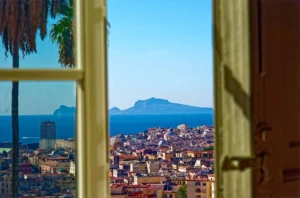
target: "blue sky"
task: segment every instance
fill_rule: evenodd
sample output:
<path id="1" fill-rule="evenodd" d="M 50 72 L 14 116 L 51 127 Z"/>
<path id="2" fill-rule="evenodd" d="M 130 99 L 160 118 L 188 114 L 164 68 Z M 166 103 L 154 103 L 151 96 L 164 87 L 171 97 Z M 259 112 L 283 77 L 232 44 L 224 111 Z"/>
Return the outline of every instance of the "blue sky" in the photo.
<path id="1" fill-rule="evenodd" d="M 136 100 L 154 97 L 163 98 L 175 102 L 198 106 L 213 107 L 213 75 L 212 23 L 211 0 L 190 0 L 186 1 L 176 0 L 108 0 L 108 17 L 111 24 L 110 34 L 109 59 L 109 107 L 117 106 L 122 109 L 132 106 Z M 51 114 L 60 105 L 75 106 L 75 83 L 71 82 L 20 82 L 20 114 L 26 115 L 35 114 Z M 43 41 L 37 40 L 38 53 L 27 56 L 20 60 L 20 68 L 60 68 L 58 61 L 58 47 L 47 38 Z M 11 94 L 11 83 L 0 82 L 0 114 L 6 114 L 10 112 Z M 5 58 L 3 48 L 0 48 L 0 68 L 11 68 L 11 57 Z M 55 21 L 49 20 L 49 26 Z"/>

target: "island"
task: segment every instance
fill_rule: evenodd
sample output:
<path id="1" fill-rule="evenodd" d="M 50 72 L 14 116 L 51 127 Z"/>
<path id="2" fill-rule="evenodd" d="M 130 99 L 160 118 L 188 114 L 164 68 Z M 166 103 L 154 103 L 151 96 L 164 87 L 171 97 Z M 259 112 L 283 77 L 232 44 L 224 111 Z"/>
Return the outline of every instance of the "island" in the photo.
<path id="1" fill-rule="evenodd" d="M 146 114 L 144 115 L 151 114 L 196 114 L 209 113 L 213 113 L 213 108 L 207 107 L 198 107 L 187 105 L 177 103 L 173 103 L 165 99 L 155 98 L 154 97 L 144 100 L 139 100 L 131 107 L 127 109 L 122 110 L 117 107 L 112 107 L 114 108 L 109 109 L 109 114 L 112 115 L 127 115 Z M 54 115 L 59 116 L 64 116 L 75 115 L 75 111 L 76 111 L 75 107 L 67 107 L 62 105 L 61 107 L 54 112 Z"/>
<path id="2" fill-rule="evenodd" d="M 127 109 L 121 110 L 120 109 L 116 107 L 112 108 L 109 110 L 110 114 L 190 114 L 209 113 L 213 113 L 213 108 L 205 107 L 198 107 L 187 105 L 169 102 L 169 101 L 165 99 L 155 98 L 154 97 L 144 100 L 139 100 L 131 107 Z"/>
<path id="3" fill-rule="evenodd" d="M 74 107 L 68 107 L 63 105 L 62 104 L 59 108 L 54 111 L 53 115 L 56 116 L 75 116 L 76 112 L 76 108 Z"/>

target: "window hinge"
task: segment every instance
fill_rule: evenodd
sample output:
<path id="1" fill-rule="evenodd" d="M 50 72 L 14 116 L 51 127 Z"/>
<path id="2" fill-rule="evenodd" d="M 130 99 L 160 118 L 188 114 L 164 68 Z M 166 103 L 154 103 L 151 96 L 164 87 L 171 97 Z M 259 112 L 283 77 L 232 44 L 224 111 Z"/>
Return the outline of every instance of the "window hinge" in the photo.
<path id="1" fill-rule="evenodd" d="M 250 168 L 254 167 L 255 163 L 255 157 L 230 157 L 226 156 L 223 162 L 222 169 L 223 171 L 238 170 L 242 171 L 248 168 Z"/>

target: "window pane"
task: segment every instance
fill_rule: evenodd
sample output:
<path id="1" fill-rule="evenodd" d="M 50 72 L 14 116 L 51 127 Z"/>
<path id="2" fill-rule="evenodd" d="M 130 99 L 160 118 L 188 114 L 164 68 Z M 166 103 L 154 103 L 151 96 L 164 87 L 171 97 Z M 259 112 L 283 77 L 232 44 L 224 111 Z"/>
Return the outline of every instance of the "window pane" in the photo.
<path id="1" fill-rule="evenodd" d="M 19 141 L 20 145 L 19 150 L 18 178 L 19 196 L 30 196 L 34 197 L 45 196 L 58 196 L 67 195 L 70 197 L 75 197 L 75 159 L 76 155 L 75 150 L 75 111 L 76 95 L 75 82 L 19 82 L 19 108 L 18 106 L 19 115 L 12 113 L 12 101 L 15 101 L 12 96 L 12 82 L 0 82 L 0 129 L 1 133 L 0 140 L 0 150 L 2 153 L 1 159 L 3 163 L 2 168 L 5 171 L 0 171 L 0 197 L 11 195 L 12 183 L 11 181 L 14 168 L 12 165 L 13 155 L 10 151 L 16 151 L 15 146 L 15 141 L 12 146 L 13 133 L 19 128 Z M 3 152 L 4 150 L 8 152 L 7 157 Z M 16 115 L 19 123 L 15 122 Z M 8 168 L 6 164 L 10 165 Z"/>
<path id="2" fill-rule="evenodd" d="M 12 57 L 19 57 L 19 68 L 61 68 L 74 66 L 73 61 L 74 56 L 73 45 L 73 20 L 73 5 L 70 0 L 54 1 L 56 0 L 46 1 L 39 0 L 33 1 L 26 1 L 30 3 L 25 4 L 26 0 L 20 0 L 14 5 L 18 6 L 18 15 L 22 16 L 19 21 L 14 20 L 15 12 L 9 12 L 9 8 L 3 8 L 7 14 L 2 15 L 6 18 L 2 19 L 7 22 L 6 26 L 0 30 L 0 38 L 4 45 L 0 49 L 0 68 L 11 68 L 14 62 L 15 68 L 17 65 L 17 59 L 13 59 Z M 11 49 L 11 42 L 17 42 L 20 50 Z M 23 36 L 15 36 L 14 31 L 7 31 L 14 26 L 19 27 L 16 33 Z M 31 24 L 37 22 L 38 26 Z M 10 4 L 4 3 L 4 5 L 9 6 Z M 4 0 L 4 2 L 8 2 L 10 0 Z M 34 5 L 34 4 L 42 3 L 39 5 Z"/>

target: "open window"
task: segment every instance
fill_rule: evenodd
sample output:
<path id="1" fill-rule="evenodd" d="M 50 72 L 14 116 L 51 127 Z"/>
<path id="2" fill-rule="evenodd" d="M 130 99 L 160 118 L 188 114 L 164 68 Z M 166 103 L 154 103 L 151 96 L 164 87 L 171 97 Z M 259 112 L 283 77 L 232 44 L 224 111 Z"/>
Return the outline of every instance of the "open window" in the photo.
<path id="1" fill-rule="evenodd" d="M 215 150 L 216 170 L 216 186 L 213 190 L 218 198 L 250 198 L 253 194 L 253 187 L 252 170 L 248 169 L 253 158 L 253 152 L 251 112 L 251 98 L 254 94 L 251 84 L 251 62 L 250 39 L 251 35 L 250 26 L 250 6 L 248 0 L 214 0 L 214 65 L 216 146 Z M 0 81 L 76 81 L 77 87 L 76 145 L 77 151 L 76 178 L 77 197 L 84 198 L 109 197 L 109 179 L 108 146 L 107 83 L 107 62 L 106 53 L 107 49 L 106 36 L 106 0 L 85 1 L 76 0 L 75 8 L 76 26 L 76 40 L 77 52 L 75 69 L 0 69 Z M 288 171 L 286 177 L 290 180 L 295 175 Z M 298 142 L 291 142 L 290 147 L 299 147 Z M 288 111 L 293 112 L 292 104 Z M 291 6 L 286 10 L 293 10 Z M 278 11 L 282 8 L 277 5 Z M 288 30 L 293 28 L 282 28 Z M 295 189 L 295 185 L 290 188 Z"/>

